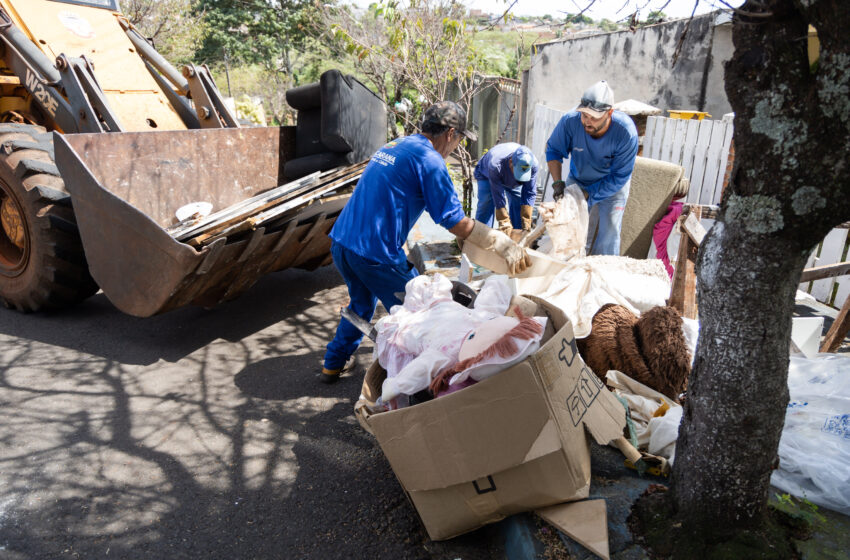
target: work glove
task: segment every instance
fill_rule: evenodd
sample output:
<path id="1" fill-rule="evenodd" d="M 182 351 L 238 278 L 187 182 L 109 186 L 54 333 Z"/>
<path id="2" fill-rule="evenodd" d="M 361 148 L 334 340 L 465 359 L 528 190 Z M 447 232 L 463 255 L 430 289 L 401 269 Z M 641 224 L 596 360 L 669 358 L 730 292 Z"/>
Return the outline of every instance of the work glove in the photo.
<path id="1" fill-rule="evenodd" d="M 522 230 L 526 232 L 531 231 L 532 227 L 532 218 L 533 210 L 532 206 L 528 205 L 522 205 L 520 209 L 522 225 Z"/>
<path id="2" fill-rule="evenodd" d="M 563 198 L 565 190 L 565 183 L 563 180 L 553 181 L 553 200 L 557 201 Z"/>
<path id="3" fill-rule="evenodd" d="M 495 214 L 499 231 L 503 232 L 508 236 L 510 236 L 513 229 L 508 210 L 508 209 L 504 207 L 502 208 L 495 208 Z"/>
<path id="4" fill-rule="evenodd" d="M 514 242 L 506 235 L 502 232 L 491 228 L 476 219 L 473 228 L 466 241 L 486 250 L 494 251 L 506 260 L 510 274 L 515 275 L 520 273 L 526 269 L 531 265 L 531 260 L 525 250 Z"/>

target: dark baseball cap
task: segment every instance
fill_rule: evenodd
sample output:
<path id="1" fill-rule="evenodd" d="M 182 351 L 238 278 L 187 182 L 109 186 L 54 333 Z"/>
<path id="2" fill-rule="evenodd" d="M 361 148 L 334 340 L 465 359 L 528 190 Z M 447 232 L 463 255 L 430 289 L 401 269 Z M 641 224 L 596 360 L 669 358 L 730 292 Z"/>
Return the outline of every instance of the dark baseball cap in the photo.
<path id="1" fill-rule="evenodd" d="M 452 101 L 442 101 L 432 105 L 425 110 L 423 116 L 422 125 L 428 123 L 441 125 L 453 128 L 465 136 L 472 141 L 476 141 L 478 137 L 474 132 L 466 129 L 466 113 L 460 105 Z"/>

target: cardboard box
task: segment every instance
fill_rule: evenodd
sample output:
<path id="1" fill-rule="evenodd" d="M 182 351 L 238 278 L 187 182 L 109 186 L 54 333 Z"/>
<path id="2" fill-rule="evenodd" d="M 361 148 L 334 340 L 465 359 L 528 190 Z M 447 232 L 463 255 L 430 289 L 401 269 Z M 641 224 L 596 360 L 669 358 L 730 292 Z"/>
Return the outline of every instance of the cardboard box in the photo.
<path id="1" fill-rule="evenodd" d="M 541 348 L 526 360 L 482 382 L 452 394 L 397 411 L 373 413 L 370 406 L 380 394 L 385 372 L 376 362 L 367 370 L 362 396 L 354 410 L 364 429 L 374 434 L 400 482 L 411 499 L 432 540 L 447 539 L 523 511 L 588 497 L 590 481 L 590 456 L 586 430 L 602 445 L 622 436 L 626 410 L 581 360 L 569 321 L 560 310 L 532 297 L 539 307 L 538 315 L 548 315 L 550 319 Z"/>

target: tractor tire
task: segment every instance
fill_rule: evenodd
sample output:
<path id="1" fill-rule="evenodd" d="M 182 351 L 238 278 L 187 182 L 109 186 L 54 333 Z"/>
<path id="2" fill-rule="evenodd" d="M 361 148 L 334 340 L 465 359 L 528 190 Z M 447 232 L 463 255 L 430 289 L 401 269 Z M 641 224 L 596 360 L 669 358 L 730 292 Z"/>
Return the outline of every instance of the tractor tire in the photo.
<path id="1" fill-rule="evenodd" d="M 54 161 L 52 134 L 40 126 L 4 123 L 0 127 L 0 299 L 7 307 L 27 312 L 67 307 L 83 300 L 97 292 L 98 287 L 90 275 L 70 199 Z"/>

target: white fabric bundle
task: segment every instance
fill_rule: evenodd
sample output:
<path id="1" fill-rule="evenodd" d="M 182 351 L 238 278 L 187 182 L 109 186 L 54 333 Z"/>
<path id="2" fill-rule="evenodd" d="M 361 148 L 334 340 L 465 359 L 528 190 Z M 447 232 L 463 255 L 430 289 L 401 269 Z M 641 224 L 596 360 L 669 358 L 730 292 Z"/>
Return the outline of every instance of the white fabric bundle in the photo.
<path id="1" fill-rule="evenodd" d="M 486 282 L 479 295 L 485 308 L 470 309 L 452 301 L 450 281 L 439 273 L 432 276 L 419 276 L 409 281 L 406 287 L 404 303 L 393 307 L 389 314 L 376 323 L 375 357 L 388 374 L 382 388 L 381 401 L 386 404 L 402 395 L 411 395 L 428 387 L 433 377 L 440 371 L 457 363 L 461 344 L 469 333 L 483 322 L 504 315 L 510 299 L 510 292 L 506 287 L 506 278 Z M 401 399 L 396 405 L 405 406 L 405 399 Z"/>

